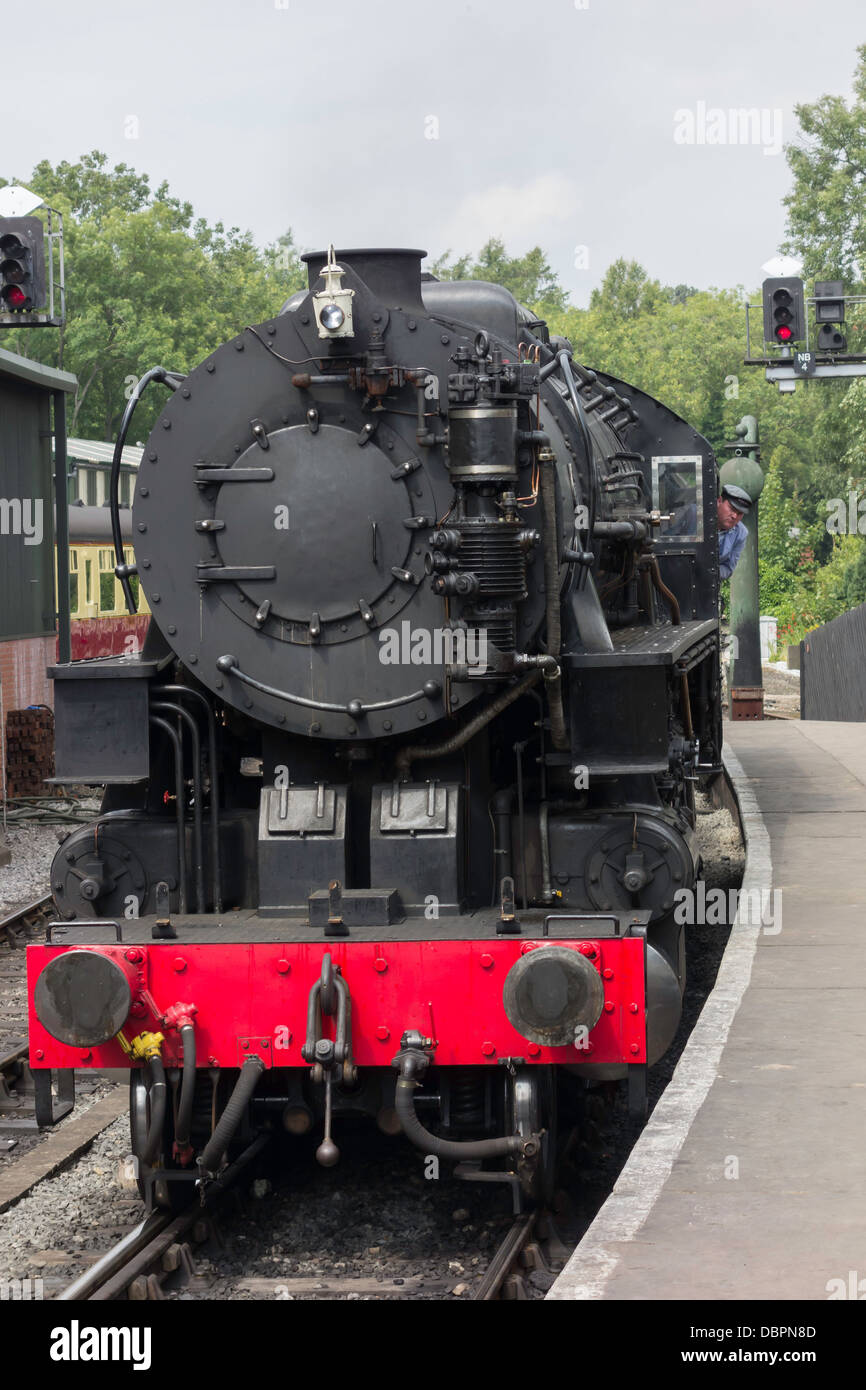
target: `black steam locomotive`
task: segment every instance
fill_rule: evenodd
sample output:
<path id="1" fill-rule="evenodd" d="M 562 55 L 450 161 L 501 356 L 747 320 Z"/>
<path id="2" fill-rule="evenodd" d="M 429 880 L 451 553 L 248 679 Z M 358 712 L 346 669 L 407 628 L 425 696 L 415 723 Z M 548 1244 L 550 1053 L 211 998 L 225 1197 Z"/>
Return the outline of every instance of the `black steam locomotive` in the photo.
<path id="1" fill-rule="evenodd" d="M 57 778 L 106 785 L 102 815 L 62 844 L 51 877 L 59 917 L 44 946 L 30 947 L 32 1054 L 44 1069 L 131 1066 L 133 1141 L 147 1188 L 164 1201 L 191 1176 L 205 1181 L 252 1126 L 279 1123 L 294 1135 L 323 1124 L 320 1161 L 333 1162 L 341 1112 L 373 1114 L 387 1132 L 403 1131 L 424 1153 L 459 1159 L 468 1177 L 485 1164 L 523 1190 L 537 1190 L 551 1170 L 557 1083 L 627 1079 L 633 1105 L 642 1106 L 647 1068 L 667 1050 L 679 1021 L 685 959 L 674 896 L 696 882 L 693 784 L 721 753 L 714 458 L 707 442 L 656 399 L 575 361 L 571 347 L 495 284 L 442 282 L 420 272 L 420 250 L 331 251 L 306 257 L 310 283 L 270 321 L 246 328 L 186 376 L 149 372 L 173 391 L 145 447 L 132 511 L 137 573 L 153 615 L 142 656 L 56 666 Z M 132 571 L 119 544 L 117 573 L 127 588 Z"/>

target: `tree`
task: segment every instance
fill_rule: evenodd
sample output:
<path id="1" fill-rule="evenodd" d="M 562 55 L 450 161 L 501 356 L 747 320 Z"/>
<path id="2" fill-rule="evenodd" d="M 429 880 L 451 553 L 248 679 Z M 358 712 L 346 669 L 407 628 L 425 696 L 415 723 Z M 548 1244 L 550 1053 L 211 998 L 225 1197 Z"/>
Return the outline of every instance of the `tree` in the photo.
<path id="1" fill-rule="evenodd" d="M 250 233 L 195 219 L 192 205 L 171 196 L 165 183 L 152 192 L 148 178 L 121 163 L 110 170 L 106 156 L 95 150 L 74 164 L 63 162 L 54 168 L 44 160 L 24 182 L 63 214 L 67 293 L 67 324 L 63 330 L 16 330 L 3 337 L 4 344 L 25 355 L 38 352 L 41 360 L 76 373 L 79 385 L 70 409 L 69 433 L 109 440 L 115 435 L 133 382 L 153 365 L 187 371 L 245 324 L 258 322 L 276 312 L 286 297 L 307 280 L 289 231 L 272 247 L 259 251 Z M 159 411 L 160 393 L 156 390 L 137 408 L 135 434 L 143 439 Z"/>
<path id="2" fill-rule="evenodd" d="M 815 103 L 794 106 L 803 133 L 799 143 L 791 143 L 786 152 L 795 185 L 784 201 L 788 211 L 788 238 L 783 249 L 800 254 L 806 277 L 840 278 L 850 287 L 866 279 L 866 220 L 862 214 L 866 191 L 866 43 L 857 49 L 859 60 L 853 77 L 854 99 L 849 107 L 843 97 L 824 95 Z"/>
<path id="3" fill-rule="evenodd" d="M 450 280 L 476 279 L 501 285 L 510 291 L 518 301 L 543 317 L 552 313 L 565 311 L 568 303 L 567 297 L 541 248 L 536 246 L 522 256 L 516 257 L 509 256 L 501 239 L 491 236 L 474 260 L 467 254 L 449 263 L 451 252 L 447 251 L 432 264 L 432 273 L 441 279 Z"/>

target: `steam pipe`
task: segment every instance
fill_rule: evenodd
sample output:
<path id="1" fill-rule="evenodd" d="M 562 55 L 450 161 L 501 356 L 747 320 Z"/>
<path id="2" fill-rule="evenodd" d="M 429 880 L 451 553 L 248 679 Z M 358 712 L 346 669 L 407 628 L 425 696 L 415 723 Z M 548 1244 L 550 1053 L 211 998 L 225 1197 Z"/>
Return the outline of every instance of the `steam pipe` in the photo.
<path id="1" fill-rule="evenodd" d="M 413 1093 L 418 1083 L 402 1074 L 397 1081 L 395 1089 L 395 1109 L 406 1137 L 423 1152 L 448 1159 L 480 1159 L 503 1156 L 522 1152 L 527 1141 L 518 1135 L 475 1141 L 449 1141 L 434 1135 L 421 1124 L 415 1111 Z"/>
<path id="2" fill-rule="evenodd" d="M 174 753 L 177 833 L 178 881 L 179 893 L 179 906 L 181 914 L 187 912 L 186 882 L 186 866 L 185 823 L 183 801 L 182 747 L 178 734 L 166 720 L 151 714 L 149 720 L 150 724 L 162 729 L 171 741 Z"/>
<path id="3" fill-rule="evenodd" d="M 407 745 L 397 751 L 395 762 L 399 780 L 408 781 L 413 761 L 426 760 L 447 755 L 460 749 L 495 717 L 535 685 L 542 678 L 542 669 L 536 669 L 515 685 L 498 696 L 450 737 L 436 744 L 420 745 Z"/>
<path id="4" fill-rule="evenodd" d="M 201 692 L 180 684 L 171 684 L 155 688 L 154 694 L 187 696 L 197 700 L 205 711 L 208 727 L 208 745 L 211 787 L 210 827 L 213 912 L 222 913 L 219 822 L 219 772 L 217 755 L 216 724 L 213 710 L 208 700 Z"/>
<path id="5" fill-rule="evenodd" d="M 205 908 L 203 853 L 202 805 L 201 743 L 198 726 L 192 715 L 179 704 L 168 701 L 153 701 L 150 706 L 151 710 L 166 713 L 175 713 L 187 726 L 190 732 L 192 748 L 193 798 L 193 835 L 196 912 L 203 915 Z"/>
<path id="6" fill-rule="evenodd" d="M 262 1059 L 256 1056 L 246 1060 L 227 1104 L 207 1144 L 198 1157 L 197 1163 L 202 1174 L 214 1175 L 231 1140 L 234 1135 L 265 1068 Z"/>
<path id="7" fill-rule="evenodd" d="M 189 1150 L 192 1123 L 193 1105 L 196 1076 L 196 1051 L 195 1030 L 192 1023 L 185 1023 L 180 1030 L 180 1036 L 183 1048 L 183 1065 L 180 1097 L 176 1125 L 176 1145 L 182 1156 L 183 1150 Z"/>
<path id="8" fill-rule="evenodd" d="M 560 656 L 561 647 L 561 619 L 559 581 L 558 539 L 554 477 L 551 462 L 540 460 L 540 489 L 544 514 L 543 558 L 546 608 L 546 652 L 556 658 Z M 563 706 L 561 673 L 557 673 L 546 681 L 551 724 L 552 745 L 559 750 L 570 747 Z"/>

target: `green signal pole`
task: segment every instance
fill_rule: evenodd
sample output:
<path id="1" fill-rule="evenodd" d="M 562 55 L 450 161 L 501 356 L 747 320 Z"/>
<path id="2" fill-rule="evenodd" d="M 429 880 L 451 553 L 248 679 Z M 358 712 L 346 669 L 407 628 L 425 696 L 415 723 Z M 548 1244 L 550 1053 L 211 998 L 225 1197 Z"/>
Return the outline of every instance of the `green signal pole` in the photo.
<path id="1" fill-rule="evenodd" d="M 743 520 L 749 534 L 730 582 L 730 613 L 733 648 L 731 688 L 731 720 L 759 720 L 763 718 L 763 696 L 759 612 L 758 539 L 758 500 L 764 484 L 764 474 L 759 462 L 760 455 L 757 419 L 753 415 L 743 417 L 735 428 L 735 443 L 725 446 L 733 449 L 734 455 L 721 466 L 720 475 L 722 485 L 734 485 L 744 488 L 754 504 Z"/>

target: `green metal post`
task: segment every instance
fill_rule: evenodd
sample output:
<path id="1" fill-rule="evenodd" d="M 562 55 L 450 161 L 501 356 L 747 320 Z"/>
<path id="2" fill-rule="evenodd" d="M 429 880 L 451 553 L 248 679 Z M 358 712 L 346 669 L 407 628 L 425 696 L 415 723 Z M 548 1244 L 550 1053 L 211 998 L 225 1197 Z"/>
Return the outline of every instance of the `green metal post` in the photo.
<path id="1" fill-rule="evenodd" d="M 758 500 L 764 484 L 764 475 L 759 463 L 760 454 L 757 419 L 749 414 L 741 419 L 735 430 L 734 454 L 720 469 L 721 484 L 741 486 L 752 498 L 753 506 L 744 518 L 748 536 L 730 583 L 730 622 L 733 639 L 733 653 L 731 687 L 731 716 L 732 720 L 763 719 L 763 695 L 759 616 L 760 612 L 758 558 Z"/>

